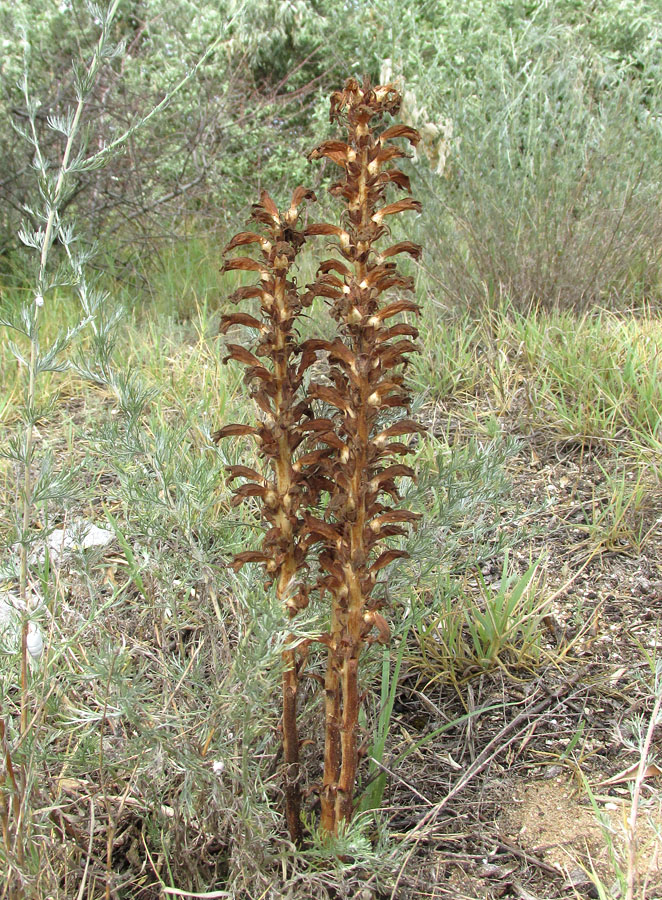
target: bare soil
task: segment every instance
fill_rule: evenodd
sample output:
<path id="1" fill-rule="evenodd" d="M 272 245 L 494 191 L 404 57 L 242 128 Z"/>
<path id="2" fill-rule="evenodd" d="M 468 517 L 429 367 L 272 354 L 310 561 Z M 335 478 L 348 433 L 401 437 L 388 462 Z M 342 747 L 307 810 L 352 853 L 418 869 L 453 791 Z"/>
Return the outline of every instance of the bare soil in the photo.
<path id="1" fill-rule="evenodd" d="M 438 683 L 427 687 L 404 676 L 400 710 L 402 730 L 413 723 L 419 732 L 492 701 L 498 710 L 428 746 L 412 762 L 406 779 L 426 798 L 424 803 L 402 784 L 392 783 L 391 806 L 403 833 L 416 833 L 416 824 L 425 821 L 396 888 L 384 897 L 452 897 L 458 900 L 598 898 L 593 872 L 609 898 L 621 897 L 616 870 L 626 871 L 625 822 L 630 812 L 631 792 L 639 760 L 637 726 L 646 728 L 654 700 L 651 668 L 662 647 L 662 486 L 651 476 L 641 497 L 618 517 L 610 493 L 609 476 L 618 472 L 629 486 L 642 474 L 640 466 L 606 448 L 555 443 L 527 435 L 511 467 L 514 492 L 523 509 L 531 511 L 532 536 L 515 551 L 523 566 L 543 553 L 545 557 L 545 592 L 553 601 L 545 622 L 549 630 L 547 662 L 535 673 L 510 677 L 501 670 L 466 681 L 459 692 Z M 653 766 L 643 784 L 637 832 L 637 900 L 662 900 L 662 804 L 660 770 Z M 460 784 L 472 766 L 479 769 L 453 798 L 430 816 L 430 809 Z M 500 560 L 482 569 L 486 580 L 499 578 Z M 662 728 L 653 734 L 653 751 L 662 749 Z M 435 710 L 429 725 L 420 725 Z"/>

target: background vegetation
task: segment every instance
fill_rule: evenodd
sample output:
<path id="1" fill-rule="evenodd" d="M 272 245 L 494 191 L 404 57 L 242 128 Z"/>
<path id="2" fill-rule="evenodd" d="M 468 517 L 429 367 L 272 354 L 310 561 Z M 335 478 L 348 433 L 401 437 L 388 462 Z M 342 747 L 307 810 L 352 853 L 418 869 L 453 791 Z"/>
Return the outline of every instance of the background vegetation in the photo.
<path id="1" fill-rule="evenodd" d="M 427 266 L 444 298 L 475 303 L 497 296 L 525 306 L 532 300 L 575 305 L 590 301 L 627 304 L 648 299 L 657 287 L 661 246 L 659 224 L 661 51 L 657 4 L 642 2 L 518 2 L 418 3 L 410 9 L 397 0 L 339 4 L 322 0 L 252 0 L 194 4 L 181 0 L 122 1 L 113 36 L 126 42 L 125 53 L 99 78 L 88 114 L 89 139 L 98 147 L 111 141 L 163 97 L 215 39 L 219 46 L 161 114 L 132 137 L 126 150 L 100 169 L 80 175 L 69 201 L 95 238 L 112 234 L 112 261 L 140 270 L 146 257 L 162 264 L 182 238 L 193 235 L 206 238 L 235 219 L 265 185 L 283 200 L 292 182 L 311 178 L 303 157 L 326 126 L 326 96 L 350 73 L 400 77 L 407 95 L 404 117 L 424 131 L 425 143 L 413 168 L 428 199 L 420 225 L 428 248 Z M 0 251 L 4 260 L 16 246 L 17 222 L 22 221 L 34 187 L 28 146 L 17 140 L 9 123 L 26 124 L 25 102 L 15 85 L 22 71 L 22 33 L 28 27 L 31 75 L 39 105 L 37 122 L 51 152 L 57 152 L 59 137 L 48 130 L 47 118 L 70 104 L 73 91 L 71 61 L 94 40 L 94 24 L 76 3 L 42 5 L 25 0 L 2 4 L 2 94 Z"/>
<path id="2" fill-rule="evenodd" d="M 646 725 L 659 715 L 658 608 L 661 440 L 662 52 L 658 3 L 631 0 L 508 2 L 261 0 L 235 1 L 121 0 L 108 41 L 125 43 L 87 87 L 89 97 L 76 149 L 104 164 L 72 170 L 57 211 L 67 228 L 52 247 L 39 334 L 43 348 L 87 320 L 52 366 L 39 373 L 38 409 L 23 402 L 27 368 L 0 332 L 1 501 L 0 666 L 2 777 L 0 868 L 12 874 L 0 896 L 160 898 L 164 896 L 333 897 L 495 896 L 507 877 L 448 888 L 453 869 L 488 856 L 489 827 L 479 810 L 516 733 L 525 767 L 556 765 L 575 778 L 604 778 L 650 756 Z M 416 394 L 413 412 L 429 430 L 411 457 L 420 474 L 406 501 L 426 522 L 405 544 L 413 559 L 389 577 L 393 652 L 372 649 L 365 730 L 376 735 L 363 776 L 362 815 L 336 848 L 311 840 L 304 854 L 294 855 L 283 828 L 277 704 L 280 659 L 289 626 L 257 573 L 229 571 L 232 554 L 259 544 L 256 518 L 232 508 L 222 466 L 250 458 L 248 442 L 216 448 L 209 436 L 218 425 L 252 416 L 238 371 L 223 366 L 218 324 L 234 282 L 220 273 L 222 249 L 265 186 L 281 204 L 299 182 L 323 195 L 331 170 L 313 171 L 304 155 L 327 134 L 328 92 L 360 73 L 399 80 L 406 95 L 401 118 L 421 130 L 425 139 L 407 169 L 424 210 L 406 234 L 426 248 L 420 267 L 412 264 L 422 315 L 422 351 L 408 373 Z M 81 69 L 98 40 L 100 11 L 77 2 L 0 1 L 0 299 L 3 318 L 16 324 L 35 299 L 34 251 L 19 239 L 20 228 L 39 233 L 53 203 L 48 177 L 58 171 L 67 138 L 56 123 L 76 101 Z M 601 896 L 655 897 L 633 848 L 636 814 L 629 832 L 602 821 L 611 867 L 582 860 Z M 17 540 L 30 547 L 31 631 L 45 646 L 30 658 L 28 695 L 21 683 L 15 608 L 19 581 Z M 521 710 L 535 709 L 595 662 L 580 699 L 560 708 L 538 746 Z M 37 493 L 27 538 L 20 522 L 21 422 L 33 422 Z M 580 879 L 570 885 L 514 855 L 540 897 L 589 896 Z M 168 96 L 168 103 L 109 155 L 103 150 Z M 108 531 L 109 544 L 83 549 L 90 522 Z M 613 740 L 583 709 L 600 706 L 619 737 Z M 444 799 L 470 787 L 476 781 L 475 802 L 459 807 Z M 315 306 L 310 334 L 330 329 L 325 309 Z M 322 720 L 312 689 L 304 715 Z M 321 626 L 312 615 L 298 625 L 302 635 Z M 32 107 L 20 88 L 27 60 Z M 313 276 L 312 262 L 303 254 L 300 280 Z M 590 794 L 603 816 L 607 789 Z M 31 337 L 18 334 L 16 349 L 25 356 Z M 465 815 L 470 836 L 453 839 Z M 26 699 L 31 713 L 25 728 L 18 721 Z"/>

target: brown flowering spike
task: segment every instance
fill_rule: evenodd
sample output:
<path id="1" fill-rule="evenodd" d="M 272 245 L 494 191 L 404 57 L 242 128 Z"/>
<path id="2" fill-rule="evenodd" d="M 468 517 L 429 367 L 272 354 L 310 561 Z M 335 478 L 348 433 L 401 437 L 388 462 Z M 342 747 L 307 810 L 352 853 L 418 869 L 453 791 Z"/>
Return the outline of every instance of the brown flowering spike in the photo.
<path id="1" fill-rule="evenodd" d="M 402 550 L 384 549 L 383 539 L 403 534 L 418 515 L 390 506 L 400 500 L 396 480 L 415 474 L 397 459 L 408 452 L 407 444 L 389 439 L 423 430 L 408 418 L 387 426 L 383 419 L 410 405 L 402 374 L 409 354 L 415 351 L 416 328 L 405 322 L 392 323 L 396 315 L 419 312 L 416 303 L 397 295 L 413 291 L 413 280 L 399 274 L 392 258 L 403 252 L 418 259 L 421 247 L 406 240 L 380 250 L 376 245 L 389 232 L 384 220 L 403 212 L 420 210 L 420 202 L 410 197 L 386 203 L 386 192 L 392 187 L 409 190 L 409 179 L 392 164 L 407 153 L 391 141 L 403 139 L 415 145 L 420 137 L 413 128 L 396 124 L 379 130 L 384 117 L 397 114 L 401 97 L 393 85 L 374 87 L 351 78 L 331 99 L 331 119 L 346 129 L 347 140 L 326 141 L 310 153 L 310 159 L 327 158 L 343 170 L 344 177 L 330 189 L 346 206 L 342 227 L 324 224 L 307 227 L 305 234 L 328 236 L 338 255 L 320 264 L 316 282 L 309 286 L 309 295 L 325 297 L 339 328 L 339 339 L 319 347 L 328 353 L 331 385 L 311 384 L 309 395 L 328 405 L 332 427 L 309 427 L 308 443 L 323 445 L 329 453 L 315 461 L 333 487 L 324 520 L 306 515 L 304 530 L 308 542 L 320 544 L 320 564 L 324 572 L 318 585 L 333 595 L 330 631 L 322 637 L 329 650 L 325 689 L 326 733 L 321 828 L 331 834 L 352 816 L 359 751 L 358 713 L 361 700 L 358 683 L 358 665 L 363 644 L 370 641 L 389 642 L 389 626 L 379 611 L 384 602 L 376 575 L 383 567 L 408 555 Z"/>
<path id="2" fill-rule="evenodd" d="M 263 227 L 263 234 L 247 230 L 234 236 L 225 251 L 256 244 L 261 258 L 256 259 L 241 256 L 227 259 L 223 271 L 242 271 L 259 273 L 259 286 L 239 287 L 230 299 L 237 302 L 256 297 L 260 303 L 259 317 L 241 311 L 223 317 L 220 327 L 223 333 L 236 326 L 244 326 L 258 333 L 251 351 L 236 343 L 228 343 L 226 360 L 234 360 L 247 366 L 245 381 L 251 385 L 253 397 L 262 414 L 260 428 L 229 424 L 216 433 L 215 438 L 254 434 L 267 465 L 265 475 L 240 464 L 228 468 L 230 480 L 245 479 L 234 491 L 233 505 L 250 496 L 259 499 L 263 519 L 267 525 L 261 551 L 247 551 L 236 555 L 232 566 L 236 570 L 246 563 L 262 563 L 268 583 L 275 583 L 277 595 L 292 618 L 309 603 L 308 589 L 301 575 L 305 565 L 306 546 L 302 541 L 303 509 L 313 503 L 320 489 L 319 459 L 328 452 L 322 450 L 296 460 L 296 452 L 306 436 L 306 422 L 312 417 L 308 401 L 300 398 L 304 371 L 315 359 L 314 353 L 304 362 L 295 363 L 301 352 L 294 325 L 304 303 L 289 272 L 306 236 L 297 227 L 301 202 L 315 199 L 313 192 L 297 187 L 287 210 L 282 214 L 265 191 L 253 209 L 252 219 Z M 291 838 L 298 844 L 301 838 L 297 704 L 299 670 L 303 663 L 295 648 L 288 646 L 283 655 L 283 739 L 286 815 Z M 288 645 L 295 641 L 290 635 Z"/>

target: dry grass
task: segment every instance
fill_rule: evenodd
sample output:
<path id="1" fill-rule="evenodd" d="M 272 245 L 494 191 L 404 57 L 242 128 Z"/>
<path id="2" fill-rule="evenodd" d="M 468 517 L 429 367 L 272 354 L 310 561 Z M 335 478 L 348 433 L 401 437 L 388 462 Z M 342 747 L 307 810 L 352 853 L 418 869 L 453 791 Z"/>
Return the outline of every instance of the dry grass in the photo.
<path id="1" fill-rule="evenodd" d="M 62 510 L 48 504 L 37 524 L 53 526 L 84 519 L 114 529 L 117 538 L 107 549 L 72 554 L 59 569 L 45 562 L 37 569 L 47 653 L 31 669 L 30 698 L 36 717 L 24 742 L 16 740 L 16 646 L 7 635 L 2 656 L 3 713 L 12 760 L 24 779 L 30 851 L 22 867 L 32 896 L 105 897 L 162 897 L 172 890 L 255 898 L 352 896 L 364 889 L 381 896 L 496 896 L 510 877 L 538 897 L 562 897 L 567 873 L 551 877 L 545 851 L 510 838 L 520 850 L 493 849 L 493 828 L 514 777 L 534 784 L 552 771 L 580 793 L 579 772 L 593 785 L 638 759 L 628 741 L 633 717 L 650 715 L 654 694 L 644 651 L 654 660 L 662 598 L 658 528 L 662 499 L 652 448 L 660 435 L 604 385 L 624 377 L 617 365 L 634 346 L 641 355 L 628 388 L 656 396 L 646 376 L 655 363 L 660 330 L 656 318 L 577 320 L 574 342 L 561 342 L 559 318 L 497 318 L 488 327 L 451 322 L 424 334 L 428 369 L 419 368 L 419 417 L 432 431 L 415 453 L 421 477 L 410 502 L 426 514 L 427 526 L 408 546 L 414 558 L 390 588 L 391 603 L 417 624 L 405 644 L 381 763 L 388 769 L 382 810 L 362 816 L 333 849 L 311 835 L 305 852 L 294 855 L 282 829 L 276 692 L 286 627 L 277 604 L 253 578 L 233 576 L 226 566 L 233 552 L 257 544 L 256 521 L 231 509 L 221 474 L 223 462 L 247 461 L 252 451 L 241 442 L 218 453 L 208 438 L 219 419 L 244 419 L 248 405 L 234 377 L 222 365 L 217 313 L 202 304 L 187 321 L 165 323 L 146 314 L 125 326 L 118 355 L 154 393 L 132 419 L 129 392 L 85 384 L 72 373 L 58 380 L 59 402 L 36 430 L 63 468 L 81 465 L 77 499 Z M 531 599 L 536 656 L 518 668 L 516 629 L 489 666 L 481 658 L 472 672 L 471 623 L 481 622 L 499 588 L 504 546 L 511 546 L 512 571 L 523 574 L 532 560 L 543 559 Z M 461 677 L 449 678 L 441 654 L 451 626 L 460 617 L 454 639 L 467 661 Z M 457 362 L 454 348 L 463 343 L 470 364 L 452 389 L 439 390 L 434 373 Z M 13 467 L 3 463 L 3 531 L 11 544 Z M 570 429 L 551 399 L 573 410 L 580 390 L 585 392 L 584 417 Z M 604 369 L 587 387 L 584 376 L 593 358 L 612 360 L 615 371 Z M 598 794 L 598 806 L 617 801 L 628 780 Z M 304 716 L 320 721 L 320 707 L 304 690 Z M 380 697 L 368 697 L 366 734 L 379 713 Z M 10 380 L 3 421 L 7 432 L 15 422 Z M 538 402 L 524 403 L 523 378 L 533 380 Z M 652 795 L 646 778 L 641 801 L 644 829 Z M 593 398 L 616 396 L 617 409 L 597 408 Z M 425 666 L 414 633 L 429 635 Z M 3 848 L 3 863 L 16 875 L 16 859 Z M 304 747 L 309 784 L 319 778 Z M 382 667 L 381 650 L 367 659 L 371 671 Z M 4 587 L 13 589 L 11 573 L 6 565 Z M 2 349 L 2 371 L 14 372 Z M 57 316 L 70 315 L 64 300 Z M 320 623 L 302 621 L 302 632 Z"/>

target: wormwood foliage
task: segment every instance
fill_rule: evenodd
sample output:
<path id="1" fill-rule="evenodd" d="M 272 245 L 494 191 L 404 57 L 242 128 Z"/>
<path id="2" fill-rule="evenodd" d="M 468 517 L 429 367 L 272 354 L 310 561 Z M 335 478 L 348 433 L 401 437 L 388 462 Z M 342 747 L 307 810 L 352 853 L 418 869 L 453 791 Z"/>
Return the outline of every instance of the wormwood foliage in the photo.
<path id="1" fill-rule="evenodd" d="M 346 140 L 326 140 L 309 155 L 311 159 L 328 158 L 343 170 L 343 177 L 329 189 L 344 205 L 343 226 L 322 222 L 297 230 L 299 204 L 313 194 L 298 187 L 288 211 L 281 214 L 266 192 L 252 214 L 267 233 L 243 232 L 234 237 L 227 249 L 258 243 L 263 259 L 241 257 L 228 260 L 225 269 L 259 272 L 260 286 L 238 288 L 232 299 L 260 298 L 261 319 L 239 312 L 223 318 L 222 330 L 242 324 L 260 333 L 253 352 L 238 344 L 229 344 L 229 357 L 248 366 L 246 376 L 264 421 L 258 426 L 230 425 L 218 431 L 217 438 L 253 434 L 269 467 L 269 477 L 240 465 L 229 468 L 230 477 L 246 479 L 235 491 L 235 500 L 258 497 L 268 528 L 261 551 L 243 551 L 235 557 L 235 568 L 252 561 L 262 564 L 291 617 L 308 604 L 312 584 L 319 599 L 330 597 L 329 629 L 316 640 L 326 647 L 324 776 L 320 794 L 322 832 L 333 835 L 352 816 L 359 755 L 359 661 L 364 644 L 376 641 L 388 643 L 391 631 L 380 610 L 385 606 L 378 573 L 407 552 L 394 548 L 382 549 L 382 540 L 403 535 L 419 515 L 399 508 L 398 478 L 415 476 L 412 468 L 397 460 L 410 451 L 402 437 L 423 430 L 412 419 L 394 419 L 393 412 L 410 406 L 403 373 L 408 354 L 416 350 L 417 328 L 405 321 L 392 322 L 403 313 L 418 313 L 417 304 L 392 292 L 411 293 L 414 281 L 399 274 L 393 258 L 402 252 L 418 258 L 421 247 L 406 240 L 378 251 L 377 242 L 389 232 L 384 220 L 400 212 L 421 210 L 419 202 L 410 197 L 386 204 L 386 191 L 392 186 L 409 192 L 409 179 L 391 163 L 407 154 L 391 142 L 401 137 L 416 145 L 419 135 L 405 124 L 379 128 L 385 117 L 396 115 L 402 98 L 392 84 L 374 88 L 366 77 L 362 85 L 354 78 L 331 97 L 331 120 L 346 129 Z M 296 695 L 306 650 L 290 647 L 284 653 L 283 712 L 286 811 L 292 839 L 301 840 Z M 288 275 L 302 243 L 312 236 L 330 236 L 335 254 L 321 262 L 314 283 L 301 290 Z M 318 297 L 326 299 L 338 333 L 332 341 L 313 338 L 297 345 L 295 318 Z M 327 355 L 330 365 L 328 383 L 303 378 L 320 354 Z M 303 578 L 307 553 L 314 544 L 318 547 L 316 571 Z"/>

